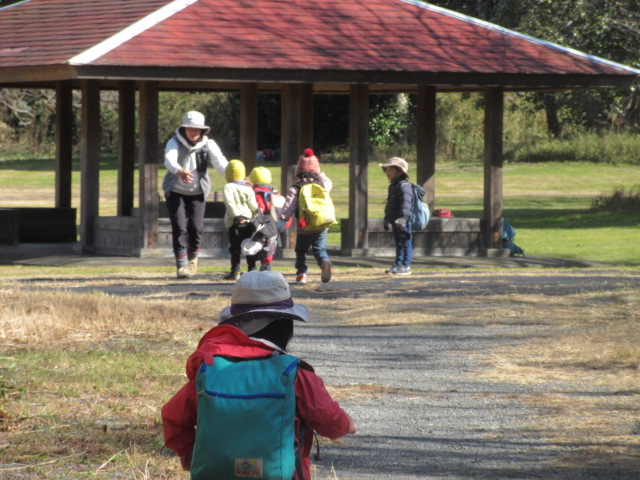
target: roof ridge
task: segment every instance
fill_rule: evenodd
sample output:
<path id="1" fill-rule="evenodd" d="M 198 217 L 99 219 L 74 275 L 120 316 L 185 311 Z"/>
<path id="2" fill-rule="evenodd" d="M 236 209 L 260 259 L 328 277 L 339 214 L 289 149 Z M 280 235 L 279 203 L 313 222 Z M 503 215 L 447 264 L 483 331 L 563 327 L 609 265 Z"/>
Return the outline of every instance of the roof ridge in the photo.
<path id="1" fill-rule="evenodd" d="M 168 18 L 199 0 L 172 0 L 166 5 L 151 13 L 108 38 L 73 57 L 69 60 L 69 64 L 76 65 L 87 64 L 108 53 L 122 44 Z"/>
<path id="2" fill-rule="evenodd" d="M 622 69 L 636 74 L 640 74 L 640 70 L 626 65 L 571 48 L 564 46 L 522 33 L 501 26 L 490 22 L 463 14 L 446 8 L 431 4 L 418 0 L 397 0 L 399 1 L 430 10 L 446 15 L 474 24 L 520 38 L 533 43 L 545 46 L 593 61 L 606 64 L 612 67 Z"/>

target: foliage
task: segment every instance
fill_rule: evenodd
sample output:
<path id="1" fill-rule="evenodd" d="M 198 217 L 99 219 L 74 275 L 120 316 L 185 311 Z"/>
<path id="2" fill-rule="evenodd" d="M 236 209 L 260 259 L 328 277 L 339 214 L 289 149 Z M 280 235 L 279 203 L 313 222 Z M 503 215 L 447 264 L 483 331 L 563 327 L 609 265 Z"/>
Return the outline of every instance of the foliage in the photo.
<path id="1" fill-rule="evenodd" d="M 624 164 L 631 165 L 640 165 L 640 158 L 637 154 L 640 150 L 640 138 L 634 134 L 608 134 L 588 133 L 586 134 L 576 135 L 563 139 L 548 139 L 525 145 L 518 149 L 506 153 L 504 158 L 508 161 L 534 163 L 576 161 L 618 165 Z"/>
<path id="2" fill-rule="evenodd" d="M 595 198 L 592 204 L 594 210 L 622 213 L 636 215 L 640 210 L 640 184 L 637 184 L 627 189 L 623 186 L 617 187 L 611 195 L 601 195 Z"/>
<path id="3" fill-rule="evenodd" d="M 383 150 L 393 146 L 401 145 L 406 145 L 408 141 L 408 130 L 415 116 L 411 116 L 412 107 L 409 95 L 403 94 L 396 95 L 370 95 L 370 109 L 372 113 L 369 124 L 370 128 L 370 133 L 369 137 L 371 147 L 375 150 Z"/>
<path id="4" fill-rule="evenodd" d="M 640 14 L 637 8 L 637 0 L 579 0 L 568 2 L 560 2 L 553 0 L 435 0 L 430 3 L 478 18 L 551 42 L 634 67 L 640 66 Z M 630 90 L 603 90 L 575 91 L 559 93 L 548 92 L 529 95 L 529 101 L 538 108 L 544 108 L 547 114 L 549 135 L 561 137 L 566 126 L 573 127 L 578 126 L 593 130 L 626 128 L 636 131 L 640 130 L 640 94 L 636 83 Z M 565 118 L 559 118 L 558 111 L 566 108 Z"/>

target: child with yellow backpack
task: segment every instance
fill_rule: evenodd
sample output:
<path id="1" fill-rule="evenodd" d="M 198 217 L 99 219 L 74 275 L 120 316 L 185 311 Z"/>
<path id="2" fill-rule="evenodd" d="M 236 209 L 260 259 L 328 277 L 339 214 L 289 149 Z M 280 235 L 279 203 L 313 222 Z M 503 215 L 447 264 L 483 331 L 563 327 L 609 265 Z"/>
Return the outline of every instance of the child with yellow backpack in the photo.
<path id="1" fill-rule="evenodd" d="M 299 158 L 294 175 L 296 181 L 287 192 L 285 204 L 279 217 L 279 228 L 282 232 L 286 227 L 286 222 L 295 214 L 297 218 L 297 230 L 295 250 L 296 256 L 296 283 L 306 285 L 308 268 L 306 264 L 306 256 L 310 247 L 321 270 L 321 281 L 325 283 L 329 282 L 332 276 L 332 265 L 326 249 L 327 234 L 330 226 L 336 223 L 334 206 L 329 193 L 332 187 L 332 181 L 320 170 L 319 161 L 312 149 L 307 148 Z"/>

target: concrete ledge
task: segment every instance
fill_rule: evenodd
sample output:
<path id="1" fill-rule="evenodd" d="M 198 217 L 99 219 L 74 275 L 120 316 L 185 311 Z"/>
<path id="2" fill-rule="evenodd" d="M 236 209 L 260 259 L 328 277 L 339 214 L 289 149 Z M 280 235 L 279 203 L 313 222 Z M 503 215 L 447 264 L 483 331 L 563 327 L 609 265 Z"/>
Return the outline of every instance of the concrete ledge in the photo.
<path id="1" fill-rule="evenodd" d="M 466 256 L 475 257 L 483 255 L 482 230 L 480 219 L 466 218 L 443 218 L 437 217 L 430 219 L 426 229 L 412 233 L 414 256 Z M 341 222 L 342 234 L 341 242 L 343 246 L 340 251 L 341 256 L 388 257 L 395 257 L 395 244 L 392 232 L 384 230 L 384 223 L 382 219 L 369 219 L 367 227 L 366 249 L 360 249 L 348 248 L 350 223 L 345 219 Z"/>

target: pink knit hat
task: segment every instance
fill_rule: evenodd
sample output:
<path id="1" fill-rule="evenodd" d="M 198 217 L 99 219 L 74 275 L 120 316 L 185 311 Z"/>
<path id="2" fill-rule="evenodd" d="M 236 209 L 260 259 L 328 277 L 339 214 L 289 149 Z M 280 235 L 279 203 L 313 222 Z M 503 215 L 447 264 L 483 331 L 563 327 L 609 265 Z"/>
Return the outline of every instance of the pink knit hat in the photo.
<path id="1" fill-rule="evenodd" d="M 299 158 L 294 175 L 295 176 L 307 171 L 312 171 L 318 173 L 320 173 L 319 159 L 314 155 L 313 149 L 308 148 L 303 151 L 305 152 Z"/>

